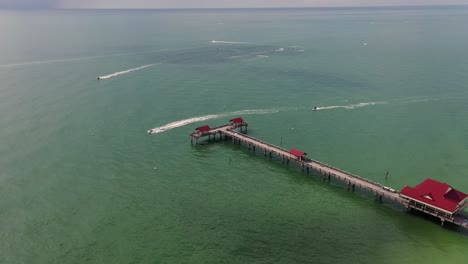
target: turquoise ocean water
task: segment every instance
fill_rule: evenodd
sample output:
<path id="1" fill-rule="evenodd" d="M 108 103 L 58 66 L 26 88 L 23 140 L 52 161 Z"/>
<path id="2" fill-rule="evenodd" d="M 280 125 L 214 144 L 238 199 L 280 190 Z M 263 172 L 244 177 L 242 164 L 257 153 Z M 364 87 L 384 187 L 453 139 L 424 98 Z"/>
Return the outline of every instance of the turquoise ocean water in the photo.
<path id="1" fill-rule="evenodd" d="M 399 263 L 467 263 L 468 233 L 451 227 L 440 228 L 438 222 L 412 215 L 395 206 L 376 203 L 369 195 L 348 193 L 344 187 L 323 183 L 317 178 L 227 143 L 192 146 L 188 134 L 199 125 L 222 125 L 232 117 L 242 116 L 250 123 L 249 134 L 274 144 L 302 149 L 311 157 L 382 183 L 388 170 L 388 185 L 396 189 L 418 183 L 427 177 L 446 182 L 468 193 L 468 30 L 468 9 L 461 7 L 444 8 L 330 9 L 131 11 L 0 11 L 0 18 L 0 239 L 0 263 Z M 147 135 L 146 130 L 163 126 L 168 129 L 155 135 Z M 314 106 L 322 107 L 321 111 L 311 111 Z"/>

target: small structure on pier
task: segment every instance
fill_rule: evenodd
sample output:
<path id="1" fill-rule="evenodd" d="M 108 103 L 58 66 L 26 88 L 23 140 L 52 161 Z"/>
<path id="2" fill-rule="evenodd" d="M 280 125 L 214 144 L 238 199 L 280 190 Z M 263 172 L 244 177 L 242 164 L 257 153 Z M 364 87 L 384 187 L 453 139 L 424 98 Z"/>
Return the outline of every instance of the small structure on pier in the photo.
<path id="1" fill-rule="evenodd" d="M 207 125 L 203 125 L 205 126 L 198 127 L 195 129 L 198 133 L 203 134 L 209 132 L 211 129 L 211 127 Z"/>
<path id="2" fill-rule="evenodd" d="M 236 117 L 238 118 L 231 119 L 230 122 L 231 128 L 240 128 L 242 132 L 242 128 L 244 127 L 245 129 L 245 133 L 247 130 L 248 123 L 244 121 L 242 117 Z"/>
<path id="3" fill-rule="evenodd" d="M 233 119 L 232 120 L 231 118 L 230 123 L 234 125 L 235 124 L 239 124 L 245 122 L 242 117 L 238 117 Z"/>
<path id="4" fill-rule="evenodd" d="M 305 155 L 307 155 L 307 153 L 303 152 L 303 151 L 292 148 L 290 150 L 290 154 L 291 154 L 297 158 L 298 160 L 302 160 L 305 159 Z"/>
<path id="5" fill-rule="evenodd" d="M 468 197 L 468 195 L 451 187 L 450 185 L 431 179 L 426 179 L 421 183 L 414 187 L 405 186 L 400 193 L 401 197 L 408 200 L 408 207 L 439 217 L 443 222 L 448 219 L 452 219 L 456 214 L 462 212 L 467 205 L 466 201 Z"/>
<path id="6" fill-rule="evenodd" d="M 212 134 L 211 129 L 211 127 L 207 125 L 202 126 L 198 127 L 195 129 L 196 131 L 190 134 L 192 142 L 193 144 L 193 139 L 197 139 L 196 140 L 198 143 L 198 139 L 205 136 L 209 136 Z"/>
<path id="7" fill-rule="evenodd" d="M 213 127 L 206 125 L 195 128 L 196 131 L 190 134 L 191 138 L 191 143 L 195 138 L 197 145 L 199 139 L 203 137 L 208 137 L 208 141 L 210 141 L 212 137 L 215 142 L 217 133 L 220 141 L 224 135 L 225 140 L 228 136 L 227 134 L 222 132 L 229 130 L 230 131 L 238 131 L 242 133 L 247 133 L 247 129 L 248 123 L 244 121 L 242 117 L 236 117 L 238 118 L 231 119 L 229 124 Z"/>

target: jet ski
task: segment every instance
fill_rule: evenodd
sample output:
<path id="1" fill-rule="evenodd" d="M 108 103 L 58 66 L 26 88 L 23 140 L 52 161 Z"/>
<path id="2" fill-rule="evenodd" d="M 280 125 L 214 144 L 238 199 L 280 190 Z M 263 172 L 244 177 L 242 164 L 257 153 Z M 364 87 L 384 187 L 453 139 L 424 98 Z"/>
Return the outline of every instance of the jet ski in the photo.
<path id="1" fill-rule="evenodd" d="M 99 76 L 95 79 L 100 80 L 100 77 Z"/>
<path id="2" fill-rule="evenodd" d="M 313 110 L 314 111 L 318 110 L 318 107 L 314 107 Z"/>

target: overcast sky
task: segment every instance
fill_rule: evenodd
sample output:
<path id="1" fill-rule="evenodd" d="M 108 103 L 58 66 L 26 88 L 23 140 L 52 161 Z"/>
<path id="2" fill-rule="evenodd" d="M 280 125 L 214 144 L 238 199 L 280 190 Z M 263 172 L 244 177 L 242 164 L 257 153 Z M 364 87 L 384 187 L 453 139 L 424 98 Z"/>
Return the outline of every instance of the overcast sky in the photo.
<path id="1" fill-rule="evenodd" d="M 347 6 L 389 6 L 412 5 L 468 5 L 468 0 L 0 0 L 0 8 L 94 8 L 186 8 L 215 8 L 270 7 L 306 7 Z"/>

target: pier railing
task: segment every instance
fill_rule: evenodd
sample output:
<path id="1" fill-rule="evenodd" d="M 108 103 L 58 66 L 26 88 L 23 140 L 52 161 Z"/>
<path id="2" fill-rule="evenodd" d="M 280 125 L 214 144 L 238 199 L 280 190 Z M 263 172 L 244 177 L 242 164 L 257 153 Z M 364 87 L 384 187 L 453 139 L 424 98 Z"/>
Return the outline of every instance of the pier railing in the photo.
<path id="1" fill-rule="evenodd" d="M 324 167 L 326 167 L 333 170 L 338 171 L 354 178 L 361 180 L 379 187 L 385 190 L 387 190 L 391 192 L 398 193 L 398 192 L 379 183 L 360 176 L 344 170 L 322 162 L 309 158 L 305 157 L 302 161 L 308 162 L 312 162 Z M 251 139 L 252 140 L 282 151 L 289 153 L 289 151 L 283 148 L 264 141 L 250 136 L 246 134 L 241 134 L 242 137 Z M 237 132 L 231 129 L 226 129 L 229 131 L 233 133 L 237 133 Z"/>

